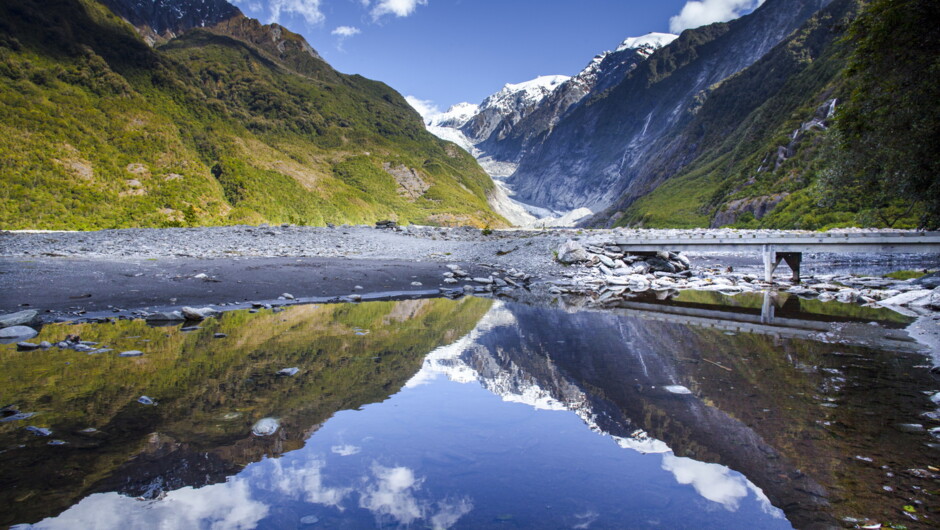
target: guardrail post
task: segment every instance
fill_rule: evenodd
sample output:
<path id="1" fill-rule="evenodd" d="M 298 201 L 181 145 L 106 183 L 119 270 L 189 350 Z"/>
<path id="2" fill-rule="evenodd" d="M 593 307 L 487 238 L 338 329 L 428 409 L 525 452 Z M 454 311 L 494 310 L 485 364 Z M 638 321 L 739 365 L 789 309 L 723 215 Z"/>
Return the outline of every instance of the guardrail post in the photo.
<path id="1" fill-rule="evenodd" d="M 763 260 L 765 281 L 769 283 L 773 281 L 773 274 L 776 268 L 782 259 L 782 255 L 778 255 L 775 251 L 774 245 L 766 245 L 762 245 L 762 256 Z"/>

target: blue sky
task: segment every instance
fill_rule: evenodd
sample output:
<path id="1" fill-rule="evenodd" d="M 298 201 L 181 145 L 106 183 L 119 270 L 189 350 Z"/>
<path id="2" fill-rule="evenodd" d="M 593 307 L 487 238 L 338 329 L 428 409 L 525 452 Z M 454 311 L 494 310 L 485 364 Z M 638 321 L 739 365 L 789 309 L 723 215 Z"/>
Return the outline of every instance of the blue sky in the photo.
<path id="1" fill-rule="evenodd" d="M 477 103 L 507 83 L 519 83 L 545 74 L 575 75 L 598 53 L 615 47 L 625 38 L 653 32 L 667 32 L 732 18 L 751 10 L 764 0 L 267 0 L 231 0 L 250 16 L 267 23 L 276 22 L 305 36 L 318 52 L 339 71 L 358 74 L 385 82 L 404 95 L 426 101 L 442 109 L 462 101 Z"/>

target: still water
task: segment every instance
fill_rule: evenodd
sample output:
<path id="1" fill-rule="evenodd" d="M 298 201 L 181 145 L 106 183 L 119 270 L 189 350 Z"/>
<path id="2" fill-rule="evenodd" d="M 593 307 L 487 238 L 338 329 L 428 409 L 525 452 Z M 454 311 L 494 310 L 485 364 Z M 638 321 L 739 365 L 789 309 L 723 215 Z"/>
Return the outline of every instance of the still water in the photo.
<path id="1" fill-rule="evenodd" d="M 777 528 L 839 527 L 868 519 L 912 528 L 932 526 L 937 516 L 937 444 L 928 430 L 936 426 L 937 406 L 929 400 L 939 386 L 926 357 L 902 330 L 910 320 L 888 311 L 778 297 L 771 299 L 690 294 L 667 303 L 640 300 L 604 312 L 520 305 L 477 298 L 290 307 L 282 312 L 230 312 L 193 330 L 148 327 L 143 321 L 46 326 L 34 341 L 58 341 L 71 334 L 113 350 L 94 354 L 56 348 L 25 353 L 0 344 L 0 406 L 7 405 L 0 431 L 0 525 L 45 528 Z M 119 357 L 126 350 L 142 350 L 142 357 Z"/>

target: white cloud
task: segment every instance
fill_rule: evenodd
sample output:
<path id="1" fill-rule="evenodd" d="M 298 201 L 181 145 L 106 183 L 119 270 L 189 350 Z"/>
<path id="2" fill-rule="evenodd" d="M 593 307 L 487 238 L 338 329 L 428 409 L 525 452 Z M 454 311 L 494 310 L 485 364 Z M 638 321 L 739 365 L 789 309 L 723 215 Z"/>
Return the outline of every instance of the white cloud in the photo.
<path id="1" fill-rule="evenodd" d="M 432 100 L 422 100 L 411 95 L 404 97 L 408 103 L 426 120 L 433 116 L 441 113 Z M 418 386 L 416 383 L 410 386 Z"/>
<path id="2" fill-rule="evenodd" d="M 419 5 L 427 5 L 428 0 L 377 0 L 373 5 L 371 12 L 374 21 L 386 15 L 393 15 L 399 17 L 406 17 L 412 14 Z M 362 5 L 366 5 L 365 0 Z"/>
<path id="3" fill-rule="evenodd" d="M 344 445 L 338 445 L 332 446 L 331 450 L 332 452 L 341 456 L 351 456 L 357 454 L 361 452 L 361 448 L 353 445 L 346 444 Z"/>
<path id="4" fill-rule="evenodd" d="M 683 7 L 679 14 L 670 18 L 670 31 L 677 34 L 684 30 L 716 22 L 722 22 L 737 18 L 763 4 L 764 0 L 690 0 Z"/>
<path id="5" fill-rule="evenodd" d="M 282 13 L 293 13 L 302 16 L 309 24 L 318 24 L 324 21 L 325 17 L 320 8 L 321 0 L 269 0 L 270 14 L 270 22 L 279 22 Z"/>
<path id="6" fill-rule="evenodd" d="M 361 30 L 358 28 L 350 26 L 339 26 L 332 31 L 331 34 L 343 38 L 347 38 L 361 33 Z"/>

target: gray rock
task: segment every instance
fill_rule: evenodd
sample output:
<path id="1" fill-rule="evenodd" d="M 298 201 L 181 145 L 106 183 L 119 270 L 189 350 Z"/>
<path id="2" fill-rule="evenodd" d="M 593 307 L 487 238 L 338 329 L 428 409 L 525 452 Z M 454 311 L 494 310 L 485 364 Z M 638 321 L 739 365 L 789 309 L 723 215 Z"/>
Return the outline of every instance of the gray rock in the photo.
<path id="1" fill-rule="evenodd" d="M 299 371 L 299 368 L 295 367 L 292 367 L 288 368 L 282 369 L 277 372 L 277 375 L 284 376 L 292 376 L 296 375 Z"/>
<path id="2" fill-rule="evenodd" d="M 474 282 L 482 284 L 493 284 L 494 282 L 493 278 L 491 277 L 485 277 L 487 278 L 480 277 L 476 277 L 472 279 Z"/>
<path id="3" fill-rule="evenodd" d="M 597 256 L 600 261 L 600 263 L 607 267 L 608 268 L 615 268 L 616 266 L 613 260 L 605 255 L 601 254 L 597 255 Z"/>
<path id="4" fill-rule="evenodd" d="M 227 334 L 223 333 L 215 333 L 214 336 L 214 338 L 218 339 L 227 337 Z"/>
<path id="5" fill-rule="evenodd" d="M 197 321 L 201 321 L 215 316 L 219 314 L 219 312 L 211 308 L 207 307 L 202 308 L 182 307 L 181 311 L 186 320 Z"/>
<path id="6" fill-rule="evenodd" d="M 881 305 L 893 305 L 902 306 L 911 304 L 923 298 L 930 296 L 934 292 L 930 290 L 916 290 L 912 291 L 909 291 L 881 301 L 878 303 Z"/>
<path id="7" fill-rule="evenodd" d="M 33 417 L 36 414 L 31 412 L 25 413 L 21 412 L 17 412 L 17 413 L 7 416 L 0 418 L 0 422 L 4 423 L 9 422 L 15 421 L 19 421 Z"/>
<path id="8" fill-rule="evenodd" d="M 38 312 L 34 310 L 26 310 L 18 312 L 4 315 L 0 315 L 0 328 L 6 328 L 16 326 L 35 326 L 41 324 L 41 319 Z"/>
<path id="9" fill-rule="evenodd" d="M 38 335 L 38 331 L 37 331 L 31 327 L 25 326 L 12 326 L 0 330 L 0 339 L 29 339 Z"/>
<path id="10" fill-rule="evenodd" d="M 46 341 L 43 341 L 39 343 L 39 347 L 42 349 L 48 349 L 52 347 L 53 346 L 50 342 Z"/>
<path id="11" fill-rule="evenodd" d="M 557 253 L 558 254 L 557 259 L 560 263 L 567 264 L 571 264 L 585 262 L 591 260 L 591 257 L 581 244 L 570 239 L 558 248 Z"/>
<path id="12" fill-rule="evenodd" d="M 38 427 L 34 426 L 29 426 L 25 428 L 28 432 L 30 432 L 38 436 L 48 436 L 52 434 L 51 430 L 47 428 Z"/>
<path id="13" fill-rule="evenodd" d="M 145 320 L 149 322 L 168 322 L 183 321 L 186 319 L 180 311 L 174 311 L 170 312 L 158 312 L 152 313 L 146 316 Z"/>
<path id="14" fill-rule="evenodd" d="M 142 397 L 138 398 L 137 402 L 141 404 L 150 406 L 151 405 L 156 405 L 157 403 L 151 398 L 147 396 L 140 396 Z"/>
<path id="15" fill-rule="evenodd" d="M 284 299 L 291 300 L 295 300 L 295 298 L 292 294 L 288 293 L 284 293 L 281 295 Z"/>
<path id="16" fill-rule="evenodd" d="M 141 351 L 137 350 L 128 350 L 130 351 L 125 351 L 118 354 L 120 358 L 121 357 L 137 357 L 142 356 L 145 354 Z"/>
<path id="17" fill-rule="evenodd" d="M 28 342 L 18 342 L 17 345 L 17 351 L 31 351 L 39 349 L 41 347 L 37 344 Z"/>
<path id="18" fill-rule="evenodd" d="M 936 288 L 940 287 L 940 271 L 928 274 L 920 278 L 916 279 L 910 282 L 921 287 L 922 288 L 936 289 Z"/>
<path id="19" fill-rule="evenodd" d="M 252 428 L 252 433 L 256 436 L 269 436 L 275 434 L 280 425 L 278 420 L 274 418 L 263 418 L 255 423 Z"/>

